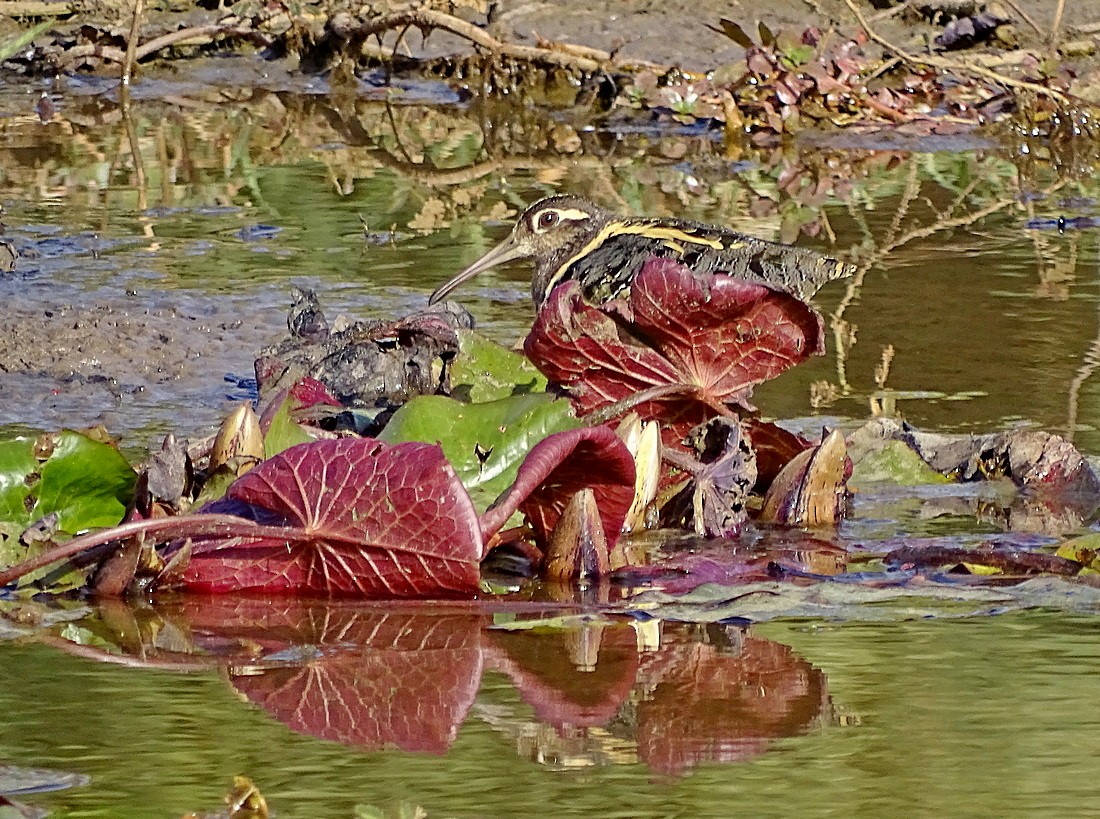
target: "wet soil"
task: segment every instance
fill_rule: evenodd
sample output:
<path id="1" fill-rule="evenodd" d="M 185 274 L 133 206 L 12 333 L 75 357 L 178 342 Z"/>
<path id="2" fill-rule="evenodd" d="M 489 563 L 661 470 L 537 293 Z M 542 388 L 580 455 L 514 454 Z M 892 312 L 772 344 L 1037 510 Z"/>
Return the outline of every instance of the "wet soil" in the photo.
<path id="1" fill-rule="evenodd" d="M 250 354 L 279 335 L 283 327 L 268 325 L 269 315 L 257 315 L 244 305 L 182 299 L 180 304 L 153 306 L 145 298 L 134 304 L 102 298 L 90 303 L 43 304 L 40 298 L 8 300 L 0 320 L 0 375 L 6 400 L 0 403 L 0 424 L 32 423 L 55 428 L 101 424 L 112 430 L 145 426 L 171 429 L 172 419 L 163 415 L 167 404 L 185 408 L 189 403 L 216 404 L 239 389 L 237 384 L 223 381 L 223 375 L 251 377 Z"/>
<path id="2" fill-rule="evenodd" d="M 856 21 L 843 0 L 774 0 L 765 4 L 751 0 L 567 0 L 551 3 L 502 2 L 501 20 L 506 26 L 505 31 L 521 41 L 531 41 L 537 37 L 609 50 L 640 59 L 705 71 L 741 57 L 745 51 L 715 29 L 722 18 L 734 20 L 750 33 L 759 21 L 774 31 L 810 26 L 851 28 Z M 882 14 L 864 0 L 859 0 L 859 7 L 874 23 L 878 32 L 899 45 L 921 52 L 925 38 L 939 31 L 916 16 Z M 1062 25 L 1072 27 L 1100 19 L 1100 0 L 1081 0 L 1067 4 Z M 1046 0 L 1021 0 L 1018 4 L 1039 26 L 1049 27 L 1055 4 Z M 915 5 L 927 10 L 978 7 L 986 4 L 931 0 Z M 1017 27 L 1023 39 L 1034 39 L 1035 33 L 1022 21 Z M 873 5 L 887 12 L 892 3 L 878 2 Z"/>

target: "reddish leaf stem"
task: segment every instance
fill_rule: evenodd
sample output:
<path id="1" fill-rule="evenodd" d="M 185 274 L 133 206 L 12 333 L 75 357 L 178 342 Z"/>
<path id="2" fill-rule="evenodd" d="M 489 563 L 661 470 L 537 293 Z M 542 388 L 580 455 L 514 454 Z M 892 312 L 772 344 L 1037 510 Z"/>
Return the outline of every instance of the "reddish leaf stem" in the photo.
<path id="1" fill-rule="evenodd" d="M 590 426 L 598 426 L 649 401 L 657 400 L 671 396 L 684 396 L 700 401 L 721 415 L 736 417 L 729 409 L 706 394 L 694 385 L 679 383 L 657 385 L 635 393 L 613 403 L 597 408 L 582 418 Z"/>
<path id="2" fill-rule="evenodd" d="M 167 532 L 171 539 L 209 535 L 234 536 L 252 539 L 267 537 L 296 542 L 308 539 L 312 534 L 298 527 L 269 526 L 259 524 L 232 515 L 203 513 L 184 516 L 126 523 L 115 527 L 85 534 L 49 549 L 34 557 L 0 571 L 0 588 L 32 572 L 56 562 L 74 557 L 92 548 L 140 534 L 148 535 Z"/>

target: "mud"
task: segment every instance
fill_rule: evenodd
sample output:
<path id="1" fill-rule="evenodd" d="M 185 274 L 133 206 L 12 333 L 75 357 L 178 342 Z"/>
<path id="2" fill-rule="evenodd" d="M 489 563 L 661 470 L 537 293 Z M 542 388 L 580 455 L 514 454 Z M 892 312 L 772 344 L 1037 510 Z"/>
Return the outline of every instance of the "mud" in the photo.
<path id="1" fill-rule="evenodd" d="M 87 304 L 44 305 L 40 299 L 9 300 L 0 319 L 0 373 L 4 400 L 0 401 L 0 424 L 25 424 L 53 428 L 102 424 L 110 430 L 173 428 L 171 407 L 186 415 L 190 404 L 216 405 L 231 397 L 249 397 L 235 378 L 252 376 L 250 352 L 273 340 L 283 328 L 269 326 L 242 304 L 229 305 L 213 300 L 200 304 L 185 299 L 182 305 L 155 307 L 105 300 Z M 200 433 L 200 428 L 185 423 L 181 433 Z"/>
<path id="2" fill-rule="evenodd" d="M 172 418 L 156 417 L 163 400 L 142 397 L 169 392 L 178 406 L 193 402 L 216 404 L 232 389 L 218 380 L 222 372 L 251 375 L 251 355 L 285 330 L 267 314 L 257 315 L 230 301 L 214 299 L 175 304 L 169 292 L 156 300 L 105 297 L 84 305 L 77 299 L 50 305 L 32 296 L 7 301 L 0 323 L 0 366 L 4 398 L 0 405 L 0 423 L 60 426 L 115 422 L 123 404 L 127 414 L 146 402 L 150 426 L 171 426 Z M 774 30 L 809 26 L 854 28 L 853 17 L 844 0 L 775 0 L 762 9 L 754 2 L 662 0 L 561 0 L 552 3 L 499 2 L 488 28 L 499 39 L 531 45 L 542 39 L 609 50 L 621 56 L 699 70 L 715 68 L 740 58 L 744 50 L 714 28 L 723 16 L 736 20 L 751 32 L 758 20 Z M 174 61 L 170 69 L 141 65 L 134 91 L 135 99 L 172 96 L 179 88 L 263 84 L 255 78 L 234 81 L 233 71 L 260 71 L 264 83 L 325 90 L 324 79 L 297 76 L 292 63 L 249 63 L 250 68 L 211 69 L 209 61 L 196 61 L 193 72 L 185 61 Z M 861 6 L 883 35 L 916 52 L 938 29 L 924 20 L 876 11 L 861 1 Z M 435 33 L 425 41 L 413 33 L 406 42 L 412 56 L 469 51 L 467 42 Z M 1072 34 L 1074 26 L 1100 19 L 1100 0 L 1069 2 L 1062 28 Z M 1049 26 L 1054 4 L 1044 0 L 1020 0 L 1019 6 L 1041 26 Z M 179 21 L 194 25 L 217 13 L 191 9 Z M 1015 27 L 1022 42 L 1036 41 L 1039 34 L 1022 21 Z M 110 4 L 92 4 L 90 13 L 109 16 L 117 10 Z M 105 90 L 100 81 L 69 83 L 74 92 L 79 85 Z M 140 426 L 141 418 L 129 417 L 123 426 Z M 158 11 L 157 26 L 172 26 Z"/>
<path id="3" fill-rule="evenodd" d="M 712 70 L 743 55 L 744 50 L 714 28 L 722 17 L 734 20 L 751 33 L 759 21 L 774 31 L 789 27 L 799 29 L 813 24 L 823 29 L 833 26 L 851 28 L 856 21 L 844 0 L 774 0 L 765 4 L 751 0 L 565 0 L 553 3 L 501 2 L 501 35 L 532 44 L 538 37 L 613 51 L 639 59 L 704 71 Z M 915 16 L 889 15 L 890 2 L 870 3 L 858 0 L 859 8 L 869 17 L 881 34 L 901 46 L 921 52 L 927 39 L 942 30 Z M 1067 3 L 1062 25 L 1069 28 L 1100 19 L 1100 0 L 1080 0 Z M 1047 0 L 1019 0 L 1018 5 L 1040 26 L 1050 26 L 1055 4 Z M 911 6 L 927 9 L 976 6 L 985 4 L 931 0 Z M 1024 41 L 1033 41 L 1037 34 L 1022 20 L 1015 25 Z"/>

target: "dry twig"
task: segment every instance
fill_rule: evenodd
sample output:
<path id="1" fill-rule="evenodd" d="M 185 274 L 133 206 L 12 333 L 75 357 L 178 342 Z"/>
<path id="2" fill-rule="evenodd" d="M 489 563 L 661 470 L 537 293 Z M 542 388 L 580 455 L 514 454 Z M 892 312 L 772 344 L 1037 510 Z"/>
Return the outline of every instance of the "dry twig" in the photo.
<path id="1" fill-rule="evenodd" d="M 159 36 L 140 46 L 136 46 L 137 37 L 132 35 L 126 51 L 115 47 L 99 44 L 85 44 L 74 46 L 64 52 L 64 58 L 71 64 L 90 57 L 97 57 L 105 61 L 125 64 L 132 43 L 134 47 L 133 60 L 134 64 L 163 49 L 184 42 L 199 44 L 210 43 L 220 37 L 245 37 L 258 42 L 264 46 L 270 45 L 270 39 L 254 28 L 246 25 L 221 23 L 185 28 Z"/>
<path id="2" fill-rule="evenodd" d="M 1019 4 L 1016 0 L 1003 0 L 1006 4 L 1042 37 L 1047 37 L 1046 33 L 1024 9 Z"/>
<path id="3" fill-rule="evenodd" d="M 122 67 L 121 80 L 123 86 L 129 87 L 136 58 L 137 45 L 141 22 L 144 10 L 144 0 L 134 0 L 134 7 L 132 21 L 127 42 L 127 46 Z"/>
<path id="4" fill-rule="evenodd" d="M 516 45 L 499 40 L 480 27 L 449 14 L 425 8 L 408 8 L 357 24 L 347 22 L 336 28 L 343 38 L 363 40 L 390 30 L 413 26 L 423 29 L 440 29 L 460 37 L 496 55 L 519 60 L 592 73 L 620 64 L 611 53 L 597 49 L 541 43 L 537 46 Z M 630 61 L 631 66 L 665 72 L 669 67 L 641 61 Z"/>
<path id="5" fill-rule="evenodd" d="M 1061 25 L 1065 7 L 1065 0 L 1058 0 L 1053 21 L 1051 27 L 1050 38 L 1050 46 L 1052 50 L 1056 48 L 1060 35 Z"/>

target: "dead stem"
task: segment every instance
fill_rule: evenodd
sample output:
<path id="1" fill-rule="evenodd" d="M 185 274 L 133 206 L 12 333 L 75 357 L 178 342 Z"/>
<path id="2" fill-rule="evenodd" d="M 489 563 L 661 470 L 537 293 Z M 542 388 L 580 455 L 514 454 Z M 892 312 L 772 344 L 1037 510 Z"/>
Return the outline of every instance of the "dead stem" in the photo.
<path id="1" fill-rule="evenodd" d="M 257 524 L 244 518 L 223 514 L 198 513 L 190 515 L 130 522 L 111 528 L 88 533 L 47 549 L 38 555 L 0 571 L 0 588 L 24 576 L 54 563 L 73 558 L 95 547 L 123 540 L 141 534 L 156 534 L 165 531 L 171 539 L 204 535 L 238 538 L 260 539 L 265 537 L 276 538 L 289 543 L 311 537 L 301 529 Z"/>
<path id="2" fill-rule="evenodd" d="M 1058 0 L 1051 28 L 1049 43 L 1051 50 L 1055 50 L 1060 39 L 1061 27 L 1065 6 L 1065 0 Z"/>
<path id="3" fill-rule="evenodd" d="M 124 60 L 122 67 L 121 80 L 124 89 L 128 88 L 131 81 L 133 69 L 136 61 L 137 45 L 141 22 L 144 11 L 144 0 L 134 0 L 134 9 Z"/>
<path id="4" fill-rule="evenodd" d="M 1032 28 L 1042 37 L 1047 37 L 1047 32 L 1042 29 L 1035 21 L 1020 5 L 1016 0 L 1004 0 L 1006 4 L 1028 24 Z"/>
<path id="5" fill-rule="evenodd" d="M 612 53 L 592 48 L 567 47 L 559 44 L 541 42 L 535 46 L 523 46 L 503 42 L 476 25 L 441 11 L 418 7 L 404 9 L 378 18 L 342 29 L 341 34 L 347 39 L 366 39 L 387 31 L 415 26 L 423 30 L 440 29 L 460 37 L 498 56 L 511 58 L 525 62 L 537 63 L 589 73 L 594 73 L 612 66 L 622 67 Z M 629 64 L 634 67 L 664 72 L 669 67 L 643 61 L 631 60 Z"/>
<path id="6" fill-rule="evenodd" d="M 182 29 L 158 37 L 139 47 L 136 44 L 136 37 L 131 38 L 134 48 L 133 62 L 135 63 L 163 49 L 181 42 L 193 42 L 197 44 L 208 44 L 223 36 L 235 36 L 249 38 L 266 47 L 271 44 L 271 40 L 253 27 L 236 24 L 213 24 Z M 66 64 L 70 66 L 82 59 L 96 57 L 111 62 L 125 64 L 130 43 L 127 44 L 127 51 L 111 46 L 99 44 L 81 44 L 67 49 L 62 56 Z"/>

